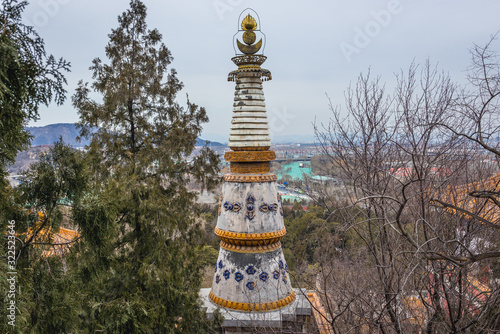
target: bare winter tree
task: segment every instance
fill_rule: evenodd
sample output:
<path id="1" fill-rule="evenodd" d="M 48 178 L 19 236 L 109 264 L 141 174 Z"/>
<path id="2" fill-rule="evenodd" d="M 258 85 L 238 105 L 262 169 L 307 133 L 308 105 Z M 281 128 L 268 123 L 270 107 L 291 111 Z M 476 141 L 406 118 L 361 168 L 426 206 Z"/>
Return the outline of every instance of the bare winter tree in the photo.
<path id="1" fill-rule="evenodd" d="M 424 331 L 428 333 L 471 333 L 500 331 L 498 273 L 499 245 L 498 234 L 500 214 L 498 163 L 500 157 L 498 141 L 492 141 L 499 132 L 500 64 L 489 43 L 484 47 L 474 47 L 470 77 L 471 89 L 459 88 L 428 62 L 422 66 L 412 64 L 407 71 L 396 75 L 396 87 L 391 95 L 387 94 L 379 78 L 371 79 L 370 74 L 360 76 L 356 84 L 346 91 L 347 117 L 331 104 L 332 118 L 329 124 L 316 127 L 316 134 L 325 156 L 329 158 L 346 187 L 348 206 L 335 205 L 325 208 L 342 223 L 343 232 L 351 242 L 339 251 L 328 254 L 328 247 L 320 248 L 318 284 L 333 332 L 339 333 L 356 332 L 404 333 L 411 331 Z M 351 284 L 357 271 L 359 284 Z"/>

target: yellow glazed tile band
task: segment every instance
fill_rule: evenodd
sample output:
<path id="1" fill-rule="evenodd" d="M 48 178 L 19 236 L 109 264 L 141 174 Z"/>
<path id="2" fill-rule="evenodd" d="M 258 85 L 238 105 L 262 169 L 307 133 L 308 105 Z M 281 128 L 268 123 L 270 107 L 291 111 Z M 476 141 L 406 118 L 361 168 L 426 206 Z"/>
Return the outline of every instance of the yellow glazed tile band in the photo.
<path id="1" fill-rule="evenodd" d="M 277 176 L 275 174 L 259 175 L 244 175 L 226 174 L 224 177 L 224 181 L 229 182 L 241 182 L 245 183 L 254 182 L 258 183 L 261 182 L 272 182 L 277 180 Z"/>
<path id="2" fill-rule="evenodd" d="M 279 309 L 284 307 L 288 305 L 294 301 L 296 297 L 294 291 L 288 296 L 284 298 L 277 301 L 264 303 L 246 303 L 229 301 L 215 296 L 210 290 L 209 297 L 213 303 L 221 307 L 231 309 L 237 311 L 249 312 L 254 311 L 271 311 Z"/>
<path id="3" fill-rule="evenodd" d="M 244 253 L 260 253 L 272 251 L 280 248 L 281 247 L 281 243 L 279 240 L 278 242 L 266 245 L 247 246 L 235 245 L 224 241 L 220 241 L 220 246 L 225 249 L 233 252 Z"/>
<path id="4" fill-rule="evenodd" d="M 240 162 L 231 162 L 230 165 L 230 171 L 231 173 L 242 174 L 260 174 L 269 173 L 271 169 L 271 165 L 270 162 Z"/>
<path id="5" fill-rule="evenodd" d="M 225 231 L 220 229 L 216 227 L 214 233 L 222 240 L 230 244 L 235 245 L 246 246 L 269 245 L 275 243 L 279 241 L 283 238 L 286 233 L 286 227 L 278 231 L 263 233 L 240 233 Z"/>
<path id="6" fill-rule="evenodd" d="M 224 154 L 224 160 L 232 162 L 249 162 L 268 161 L 272 161 L 276 159 L 276 152 L 267 150 L 269 151 L 229 151 Z"/>

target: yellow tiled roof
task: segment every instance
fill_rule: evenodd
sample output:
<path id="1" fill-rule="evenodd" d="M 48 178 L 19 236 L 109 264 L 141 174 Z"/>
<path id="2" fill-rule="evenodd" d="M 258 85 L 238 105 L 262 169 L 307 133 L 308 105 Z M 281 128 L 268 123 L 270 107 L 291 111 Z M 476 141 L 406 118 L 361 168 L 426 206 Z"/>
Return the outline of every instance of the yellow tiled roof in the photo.
<path id="1" fill-rule="evenodd" d="M 42 256 L 46 257 L 66 254 L 70 249 L 73 241 L 80 237 L 80 233 L 74 230 L 63 228 L 58 228 L 56 231 L 51 228 L 44 228 L 39 231 L 33 240 L 35 247 L 43 249 Z M 35 230 L 34 228 L 29 228 L 26 234 L 25 240 L 28 240 L 33 234 Z M 39 220 L 34 226 L 40 225 L 43 218 L 43 213 L 39 212 L 38 214 Z"/>
<path id="2" fill-rule="evenodd" d="M 481 191 L 500 192 L 500 173 L 494 176 L 487 179 L 457 186 L 447 186 L 445 190 L 435 194 L 438 200 L 450 204 L 457 208 L 449 207 L 445 208 L 446 211 L 454 214 L 458 214 L 468 218 L 472 218 L 476 215 L 480 220 L 482 219 L 494 224 L 500 224 L 500 207 L 493 202 L 493 201 L 486 198 L 479 198 L 471 196 L 470 193 L 477 191 Z"/>
<path id="3" fill-rule="evenodd" d="M 327 334 L 331 333 L 331 329 L 330 324 L 325 317 L 329 317 L 325 311 L 317 293 L 313 292 L 314 293 L 307 293 L 308 298 L 313 307 L 312 309 L 315 321 L 317 325 L 320 334 Z"/>

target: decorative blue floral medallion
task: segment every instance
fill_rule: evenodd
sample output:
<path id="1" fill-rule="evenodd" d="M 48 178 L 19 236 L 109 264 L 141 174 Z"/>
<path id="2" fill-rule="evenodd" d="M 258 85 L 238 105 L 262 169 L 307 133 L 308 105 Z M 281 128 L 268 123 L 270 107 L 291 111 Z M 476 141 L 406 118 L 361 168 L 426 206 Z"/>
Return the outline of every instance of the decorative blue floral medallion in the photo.
<path id="1" fill-rule="evenodd" d="M 243 279 L 243 275 L 239 272 L 236 272 L 235 275 L 235 279 L 238 283 L 239 282 Z"/>
<path id="2" fill-rule="evenodd" d="M 215 281 L 217 285 L 220 281 L 221 280 L 220 275 L 216 275 Z"/>
<path id="3" fill-rule="evenodd" d="M 224 207 L 226 211 L 232 211 L 237 213 L 238 212 L 241 210 L 241 204 L 237 202 L 232 203 L 232 204 L 226 201 L 223 206 Z"/>
<path id="4" fill-rule="evenodd" d="M 259 210 L 264 213 L 271 212 L 277 212 L 279 207 L 277 203 L 273 203 L 267 204 L 269 203 L 264 203 L 259 206 Z"/>
<path id="5" fill-rule="evenodd" d="M 267 272 L 262 272 L 259 276 L 260 280 L 265 281 L 263 282 L 267 281 L 268 277 L 268 276 Z"/>
<path id="6" fill-rule="evenodd" d="M 247 204 L 254 204 L 255 202 L 255 198 L 254 196 L 249 194 L 250 195 L 248 195 L 246 200 Z"/>
<path id="7" fill-rule="evenodd" d="M 265 213 L 266 212 L 267 212 L 269 207 L 268 206 L 265 202 L 264 204 L 262 204 L 259 208 L 260 211 Z"/>
<path id="8" fill-rule="evenodd" d="M 280 260 L 279 263 L 279 268 L 282 269 L 284 268 L 284 264 L 282 260 Z"/>
<path id="9" fill-rule="evenodd" d="M 279 279 L 280 275 L 280 272 L 278 270 L 274 270 L 273 274 L 273 278 L 275 279 Z"/>
<path id="10" fill-rule="evenodd" d="M 239 212 L 241 208 L 241 205 L 239 203 L 235 202 L 234 204 L 233 202 L 233 211 L 235 212 Z"/>
<path id="11" fill-rule="evenodd" d="M 230 274 L 229 270 L 225 270 L 223 274 L 223 275 L 226 280 L 230 278 Z"/>
<path id="12" fill-rule="evenodd" d="M 256 270 L 251 264 L 246 270 L 247 274 L 252 275 L 256 272 Z"/>
<path id="13" fill-rule="evenodd" d="M 284 275 L 283 274 L 282 279 L 285 284 L 287 284 L 287 279 L 286 275 Z"/>
<path id="14" fill-rule="evenodd" d="M 249 220 L 253 220 L 255 217 L 255 210 L 254 206 L 255 200 L 254 196 L 250 195 L 248 195 L 246 201 L 246 207 L 247 209 L 246 216 Z"/>
<path id="15" fill-rule="evenodd" d="M 218 267 L 221 268 L 223 268 L 224 264 L 223 266 L 223 263 L 221 259 L 218 263 Z"/>
<path id="16" fill-rule="evenodd" d="M 255 217 L 255 213 L 252 211 L 248 211 L 246 215 L 246 216 L 249 220 L 253 220 Z"/>
<path id="17" fill-rule="evenodd" d="M 246 285 L 249 290 L 254 290 L 255 286 L 256 288 L 256 283 L 252 281 L 251 281 L 246 284 Z"/>

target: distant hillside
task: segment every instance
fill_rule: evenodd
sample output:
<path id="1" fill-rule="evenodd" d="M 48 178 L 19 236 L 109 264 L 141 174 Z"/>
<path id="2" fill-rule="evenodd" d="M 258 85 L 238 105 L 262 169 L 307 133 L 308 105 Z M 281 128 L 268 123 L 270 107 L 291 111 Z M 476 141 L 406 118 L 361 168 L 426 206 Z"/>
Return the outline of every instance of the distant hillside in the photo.
<path id="1" fill-rule="evenodd" d="M 197 138 L 196 142 L 196 146 L 204 146 L 206 145 L 210 147 L 224 147 L 225 145 L 218 142 L 209 141 L 198 138 Z"/>
<path id="2" fill-rule="evenodd" d="M 16 157 L 15 162 L 13 165 L 8 166 L 8 170 L 10 174 L 16 175 L 20 173 L 21 171 L 25 171 L 29 169 L 30 165 L 39 161 L 40 159 L 40 155 L 43 154 L 48 153 L 50 148 L 49 146 L 35 146 L 37 147 L 32 147 L 25 151 L 18 153 Z"/>
<path id="3" fill-rule="evenodd" d="M 56 124 L 52 124 L 40 127 L 26 127 L 34 137 L 31 144 L 32 146 L 47 145 L 51 145 L 58 140 L 59 136 L 62 136 L 63 140 L 65 143 L 75 147 L 81 147 L 86 145 L 90 142 L 84 139 L 83 138 L 81 142 L 77 142 L 76 137 L 80 134 L 76 127 L 74 123 L 60 123 Z"/>
<path id="4" fill-rule="evenodd" d="M 74 123 L 59 123 L 55 124 L 52 124 L 40 127 L 26 127 L 34 137 L 31 146 L 48 145 L 53 145 L 58 139 L 61 135 L 65 143 L 75 147 L 82 147 L 90 143 L 88 140 L 82 138 L 81 142 L 77 142 L 76 138 L 80 134 Z M 205 146 L 208 141 L 198 138 L 196 142 L 196 146 Z M 218 142 L 210 142 L 209 146 L 216 147 L 221 147 L 225 145 Z"/>

